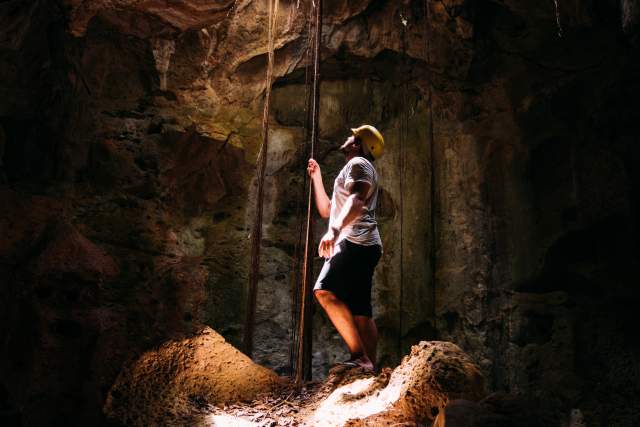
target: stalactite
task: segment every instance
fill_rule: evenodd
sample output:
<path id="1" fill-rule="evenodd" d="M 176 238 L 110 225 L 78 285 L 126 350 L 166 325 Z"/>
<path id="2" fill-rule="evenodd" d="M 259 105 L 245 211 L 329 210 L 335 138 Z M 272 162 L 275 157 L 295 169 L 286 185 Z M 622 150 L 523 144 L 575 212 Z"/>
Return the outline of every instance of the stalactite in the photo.
<path id="1" fill-rule="evenodd" d="M 563 30 L 561 22 L 560 12 L 559 5 L 559 0 L 554 0 L 555 14 L 557 29 L 557 34 L 559 38 L 563 38 Z"/>
<path id="2" fill-rule="evenodd" d="M 160 78 L 160 89 L 164 91 L 167 90 L 167 74 L 170 64 L 171 57 L 175 51 L 175 41 L 161 38 L 152 39 L 152 49 L 157 71 L 158 71 Z"/>
<path id="3" fill-rule="evenodd" d="M 621 0 L 621 6 L 620 6 L 622 26 L 623 31 L 628 34 L 632 33 L 637 30 L 640 19 L 640 2 L 637 0 Z"/>

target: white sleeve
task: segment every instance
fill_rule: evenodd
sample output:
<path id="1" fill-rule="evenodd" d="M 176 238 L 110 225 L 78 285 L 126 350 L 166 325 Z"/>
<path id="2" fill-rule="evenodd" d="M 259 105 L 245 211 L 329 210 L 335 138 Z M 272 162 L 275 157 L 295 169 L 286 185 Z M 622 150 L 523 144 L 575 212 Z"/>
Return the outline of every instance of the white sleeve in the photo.
<path id="1" fill-rule="evenodd" d="M 371 186 L 370 193 L 375 185 L 375 178 L 373 169 L 371 165 L 367 162 L 363 160 L 353 160 L 350 164 L 346 172 L 345 187 L 349 192 L 352 186 L 357 182 L 365 182 Z"/>

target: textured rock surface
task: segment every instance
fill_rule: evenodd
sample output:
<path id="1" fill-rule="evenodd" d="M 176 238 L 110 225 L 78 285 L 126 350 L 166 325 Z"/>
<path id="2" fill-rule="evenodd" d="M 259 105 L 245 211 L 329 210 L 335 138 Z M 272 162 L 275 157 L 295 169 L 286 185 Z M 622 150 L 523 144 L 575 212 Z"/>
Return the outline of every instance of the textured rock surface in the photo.
<path id="1" fill-rule="evenodd" d="M 579 410 L 594 425 L 624 426 L 639 423 L 636 325 L 638 253 L 638 97 L 638 1 L 352 1 L 337 0 L 325 2 L 319 153 L 328 187 L 342 163 L 334 148 L 351 125 L 372 121 L 384 132 L 389 150 L 377 165 L 383 183 L 379 216 L 386 253 L 376 273 L 375 311 L 381 334 L 381 364 L 395 364 L 413 343 L 436 337 L 457 343 L 478 362 L 491 388 L 524 394 L 540 400 L 541 409 L 568 423 L 571 409 Z M 170 339 L 183 339 L 208 324 L 232 343 L 240 344 L 245 308 L 249 233 L 251 228 L 266 56 L 266 1 L 29 1 L 10 0 L 0 3 L 0 225 L 1 328 L 0 407 L 13 424 L 98 424 L 106 394 L 125 362 Z M 304 169 L 304 74 L 308 1 L 282 1 L 280 6 L 265 213 L 256 360 L 281 372 L 287 368 L 291 276 Z M 316 315 L 314 373 L 321 374 L 345 349 L 322 315 Z"/>
<path id="2" fill-rule="evenodd" d="M 198 401 L 216 405 L 232 402 L 253 400 L 260 394 L 274 392 L 282 383 L 282 379 L 268 369 L 255 364 L 246 356 L 225 341 L 224 338 L 211 329 L 207 328 L 190 338 L 163 344 L 159 349 L 142 354 L 139 359 L 122 371 L 109 393 L 104 410 L 107 416 L 126 425 L 157 425 L 164 424 L 180 416 L 181 412 L 185 415 L 192 409 L 190 405 Z"/>
<path id="3" fill-rule="evenodd" d="M 360 369 L 339 365 L 331 369 L 327 378 L 321 383 L 307 383 L 301 389 L 292 384 L 280 389 L 279 393 L 264 395 L 250 402 L 240 402 L 228 401 L 216 407 L 204 405 L 205 400 L 194 394 L 189 405 L 182 405 L 182 424 L 198 425 L 258 427 L 268 425 L 329 427 L 334 426 L 423 425 L 442 425 L 445 421 L 445 406 L 453 399 L 464 397 L 475 401 L 461 401 L 473 404 L 485 394 L 484 380 L 478 368 L 460 348 L 449 342 L 423 342 L 417 344 L 395 369 L 385 368 L 378 376 Z M 513 396 L 502 395 L 499 399 L 492 395 L 485 399 L 494 402 L 507 402 L 508 408 L 517 408 Z M 154 420 L 161 424 L 168 424 L 177 417 L 172 411 L 164 411 L 164 418 L 159 417 Z M 529 414 L 520 414 L 513 419 L 521 419 Z M 500 419 L 511 420 L 509 413 Z M 504 412 L 504 408 L 499 406 L 498 410 Z M 491 406 L 489 412 L 495 409 Z"/>
<path id="4" fill-rule="evenodd" d="M 443 425 L 445 408 L 449 400 L 464 397 L 468 399 L 478 400 L 484 396 L 484 380 L 479 370 L 467 355 L 454 344 L 446 342 L 422 342 L 412 347 L 411 352 L 393 372 L 388 372 L 377 378 L 361 379 L 336 388 L 318 407 L 306 421 L 307 425 L 322 426 L 354 426 L 406 424 L 411 425 L 430 425 L 434 422 Z"/>
<path id="5" fill-rule="evenodd" d="M 446 425 L 450 427 L 484 427 L 495 426 L 514 427 L 518 426 L 527 427 L 539 427 L 559 424 L 554 414 L 547 411 L 540 405 L 540 401 L 528 399 L 522 396 L 510 395 L 503 392 L 495 392 L 479 401 L 471 401 L 463 399 L 457 399 L 449 401 L 445 409 L 446 417 Z M 568 418 L 569 422 L 564 425 L 579 426 L 575 422 L 581 414 L 579 410 L 574 409 Z"/>

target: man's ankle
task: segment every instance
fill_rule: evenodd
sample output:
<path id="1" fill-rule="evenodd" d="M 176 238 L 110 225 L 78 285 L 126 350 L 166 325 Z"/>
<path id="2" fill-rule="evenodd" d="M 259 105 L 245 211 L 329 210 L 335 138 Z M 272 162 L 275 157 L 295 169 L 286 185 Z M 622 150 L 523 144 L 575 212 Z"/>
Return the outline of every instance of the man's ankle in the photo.
<path id="1" fill-rule="evenodd" d="M 353 362 L 357 364 L 363 368 L 373 371 L 375 367 L 372 361 L 365 355 L 367 354 L 362 354 L 361 356 L 355 359 L 353 359 Z"/>
<path id="2" fill-rule="evenodd" d="M 367 356 L 365 354 L 364 352 L 359 352 L 353 353 L 354 352 L 350 353 L 350 360 L 354 360 L 361 359 Z"/>

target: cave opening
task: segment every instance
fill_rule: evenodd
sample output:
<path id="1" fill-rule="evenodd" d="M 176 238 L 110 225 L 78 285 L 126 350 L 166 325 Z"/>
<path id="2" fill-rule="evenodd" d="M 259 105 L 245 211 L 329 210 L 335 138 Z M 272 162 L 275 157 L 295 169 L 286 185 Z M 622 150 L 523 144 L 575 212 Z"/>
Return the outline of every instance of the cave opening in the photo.
<path id="1" fill-rule="evenodd" d="M 9 426 L 54 425 L 289 425 L 568 426 L 601 425 L 624 427 L 640 424 L 640 349 L 635 339 L 640 225 L 638 179 L 640 4 L 637 0 L 579 1 L 285 0 L 271 1 L 237 0 L 167 2 L 10 0 L 0 3 L 0 328 L 0 424 Z M 311 10 L 322 2 L 316 158 L 328 193 L 346 162 L 338 147 L 360 124 L 372 124 L 384 134 L 384 155 L 373 163 L 379 178 L 376 219 L 384 250 L 373 277 L 373 314 L 379 333 L 375 376 L 339 363 L 352 355 L 320 306 L 312 313 L 311 381 L 297 387 L 289 381 L 301 228 L 306 213 Z M 262 208 L 252 358 L 241 353 L 249 309 L 251 244 L 259 198 Z M 257 197 L 266 92 L 270 92 L 263 197 Z M 325 262 L 316 249 L 329 224 L 314 212 L 313 281 Z M 273 41 L 272 86 L 265 82 L 269 62 L 269 40 Z M 276 20 L 269 38 L 270 4 Z"/>

